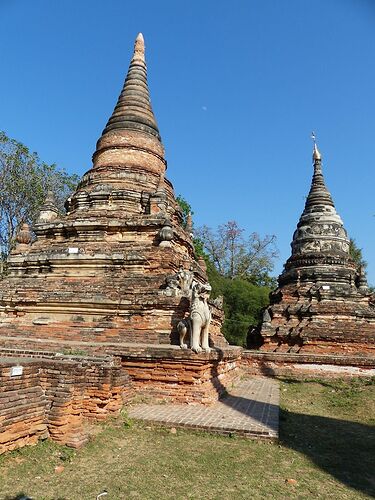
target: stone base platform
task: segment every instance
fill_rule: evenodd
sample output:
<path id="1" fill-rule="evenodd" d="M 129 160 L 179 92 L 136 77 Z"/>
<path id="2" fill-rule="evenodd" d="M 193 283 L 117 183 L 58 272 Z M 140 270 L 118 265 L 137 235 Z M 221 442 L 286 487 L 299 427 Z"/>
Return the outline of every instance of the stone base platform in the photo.
<path id="1" fill-rule="evenodd" d="M 252 350 L 242 351 L 241 366 L 247 375 L 253 375 L 273 377 L 284 376 L 296 378 L 313 377 L 327 378 L 332 377 L 375 377 L 375 356 L 336 355 L 330 354 L 301 353 L 285 352 L 265 352 Z"/>
<path id="2" fill-rule="evenodd" d="M 124 372 L 131 378 L 133 387 L 136 393 L 159 400 L 181 403 L 195 403 L 214 404 L 229 386 L 238 380 L 242 373 L 240 365 L 242 348 L 234 346 L 213 347 L 209 353 L 204 352 L 197 354 L 188 349 L 181 349 L 178 345 L 113 342 L 91 342 L 37 339 L 32 337 L 5 337 L 0 337 L 2 346 L 11 350 L 16 346 L 26 352 L 37 351 L 41 357 L 44 351 L 51 353 L 76 354 L 87 356 L 100 356 L 107 355 L 115 357 L 120 360 Z"/>
<path id="3" fill-rule="evenodd" d="M 259 377 L 241 381 L 236 387 L 229 390 L 227 395 L 214 405 L 209 407 L 200 404 L 190 405 L 166 404 L 140 404 L 129 407 L 128 414 L 130 418 L 165 426 L 203 430 L 228 435 L 234 434 L 250 438 L 258 438 L 276 440 L 278 436 L 279 424 L 279 386 L 276 381 Z"/>
<path id="4" fill-rule="evenodd" d="M 220 396 L 227 392 L 228 388 L 238 381 L 242 373 L 240 362 L 242 348 L 234 346 L 229 346 L 221 348 L 212 348 L 210 352 L 204 352 L 197 354 L 188 349 L 183 350 L 178 346 L 164 345 L 152 345 L 130 344 L 120 353 L 116 348 L 116 355 L 120 355 L 123 368 L 131 378 L 136 393 L 154 399 L 176 403 L 191 403 L 212 404 L 216 403 Z"/>

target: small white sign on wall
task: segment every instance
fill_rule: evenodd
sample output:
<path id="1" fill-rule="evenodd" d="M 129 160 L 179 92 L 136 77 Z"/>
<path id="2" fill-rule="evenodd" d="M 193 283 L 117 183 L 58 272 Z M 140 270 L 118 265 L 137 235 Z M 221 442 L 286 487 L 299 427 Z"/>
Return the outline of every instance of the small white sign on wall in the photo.
<path id="1" fill-rule="evenodd" d="M 79 252 L 79 248 L 75 247 L 69 247 L 68 249 L 68 253 L 71 254 L 78 254 Z"/>
<path id="2" fill-rule="evenodd" d="M 330 286 L 328 285 L 323 285 L 322 288 L 324 290 L 329 290 L 330 288 Z"/>
<path id="3" fill-rule="evenodd" d="M 10 375 L 11 377 L 18 376 L 22 375 L 23 373 L 23 366 L 13 366 L 12 368 L 11 366 Z"/>

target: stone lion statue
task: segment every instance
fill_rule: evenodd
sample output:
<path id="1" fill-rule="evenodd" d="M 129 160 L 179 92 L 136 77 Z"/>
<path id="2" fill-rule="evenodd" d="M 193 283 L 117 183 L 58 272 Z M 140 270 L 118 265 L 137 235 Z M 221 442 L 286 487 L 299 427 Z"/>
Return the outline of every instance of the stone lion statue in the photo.
<path id="1" fill-rule="evenodd" d="M 211 313 L 207 302 L 211 291 L 211 286 L 208 284 L 201 284 L 193 281 L 191 288 L 191 302 L 189 316 L 178 323 L 177 328 L 180 339 L 180 347 L 183 349 L 187 349 L 186 337 L 189 336 L 191 349 L 198 354 L 203 351 L 210 352 L 209 341 L 209 328 L 211 321 Z"/>

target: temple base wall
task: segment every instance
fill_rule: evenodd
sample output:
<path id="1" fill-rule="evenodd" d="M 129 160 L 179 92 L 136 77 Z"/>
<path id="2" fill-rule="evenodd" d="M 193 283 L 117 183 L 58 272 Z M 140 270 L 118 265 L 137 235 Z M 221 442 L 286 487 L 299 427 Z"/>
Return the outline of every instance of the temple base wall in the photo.
<path id="1" fill-rule="evenodd" d="M 83 445 L 88 439 L 84 423 L 86 419 L 99 421 L 119 413 L 124 403 L 133 395 L 130 380 L 115 358 L 92 358 L 57 356 L 52 353 L 9 350 L 0 350 L 0 453 L 36 443 L 39 439 L 50 438 L 59 443 L 75 447 Z"/>
<path id="2" fill-rule="evenodd" d="M 138 395 L 158 400 L 179 403 L 190 403 L 213 404 L 237 381 L 242 373 L 240 365 L 241 348 L 232 346 L 221 349 L 212 349 L 210 353 L 204 353 L 196 354 L 189 350 L 182 350 L 175 346 L 164 347 L 158 346 L 139 346 L 122 355 L 122 365 L 133 381 L 134 387 Z"/>
<path id="3" fill-rule="evenodd" d="M 233 347 L 214 349 L 209 353 L 196 354 L 189 350 L 182 350 L 177 346 L 130 344 L 107 347 L 107 353 L 100 356 L 66 355 L 57 352 L 42 350 L 32 350 L 9 348 L 0 349 L 0 453 L 35 444 L 41 439 L 50 438 L 59 443 L 78 448 L 87 441 L 88 437 L 85 427 L 85 420 L 100 421 L 119 414 L 125 403 L 132 401 L 135 397 L 181 403 L 213 403 L 231 387 L 241 374 L 240 363 L 241 348 Z"/>
<path id="4" fill-rule="evenodd" d="M 271 353 L 256 351 L 243 351 L 241 361 L 241 367 L 247 375 L 275 377 L 281 376 L 284 377 L 301 378 L 316 377 L 320 378 L 341 377 L 375 377 L 375 356 L 337 355 L 328 354 L 322 355 L 311 353 L 306 354 L 284 353 Z"/>

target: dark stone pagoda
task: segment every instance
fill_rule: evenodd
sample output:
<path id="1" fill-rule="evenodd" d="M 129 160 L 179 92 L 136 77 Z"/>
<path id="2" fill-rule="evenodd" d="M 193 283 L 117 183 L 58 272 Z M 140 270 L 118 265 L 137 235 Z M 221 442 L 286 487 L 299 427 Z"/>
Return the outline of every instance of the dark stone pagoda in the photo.
<path id="1" fill-rule="evenodd" d="M 341 218 L 336 211 L 332 198 L 325 184 L 322 169 L 321 156 L 314 142 L 313 160 L 314 170 L 310 191 L 291 244 L 292 253 L 278 279 L 279 286 L 270 296 L 270 305 L 264 313 L 261 327 L 262 345 L 261 349 L 268 351 L 313 352 L 325 354 L 337 353 L 364 354 L 375 353 L 375 309 L 374 296 L 369 292 L 364 271 L 358 268 L 349 253 L 349 240 Z"/>

